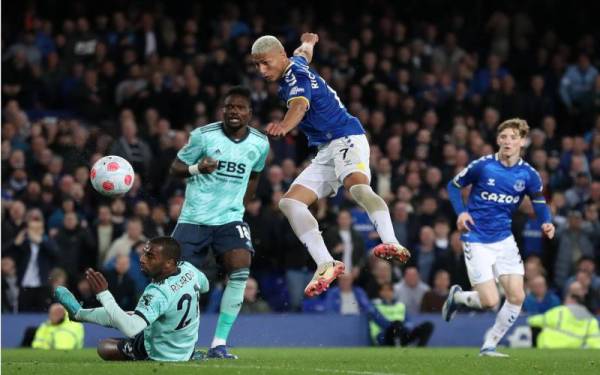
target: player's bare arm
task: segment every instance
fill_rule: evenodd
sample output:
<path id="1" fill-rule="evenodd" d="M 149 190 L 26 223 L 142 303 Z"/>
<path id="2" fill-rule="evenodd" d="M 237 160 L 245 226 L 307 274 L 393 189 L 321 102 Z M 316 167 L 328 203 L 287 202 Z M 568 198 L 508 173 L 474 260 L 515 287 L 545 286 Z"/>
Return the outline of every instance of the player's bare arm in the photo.
<path id="1" fill-rule="evenodd" d="M 319 39 L 318 35 L 314 33 L 302 33 L 301 40 L 302 44 L 294 51 L 294 56 L 303 56 L 307 61 L 309 63 L 312 61 L 313 51 L 315 45 Z"/>
<path id="2" fill-rule="evenodd" d="M 245 206 L 254 198 L 257 188 L 259 182 L 260 172 L 252 172 L 250 175 L 248 185 L 243 199 L 244 205 Z"/>
<path id="3" fill-rule="evenodd" d="M 463 232 L 467 232 L 471 230 L 471 227 L 475 225 L 475 223 L 473 219 L 469 213 L 467 212 L 463 212 L 458 216 L 457 221 L 457 227 L 459 231 Z"/>
<path id="4" fill-rule="evenodd" d="M 288 110 L 285 115 L 283 121 L 279 122 L 273 122 L 268 124 L 265 130 L 268 135 L 275 136 L 284 136 L 292 130 L 298 126 L 305 114 L 308 108 L 308 103 L 302 98 L 296 98 L 290 101 Z"/>
<path id="5" fill-rule="evenodd" d="M 187 178 L 193 175 L 190 171 L 191 167 L 177 158 L 176 158 L 172 164 L 170 170 L 171 175 L 182 178 Z M 218 165 L 218 161 L 209 157 L 205 157 L 200 160 L 196 166 L 198 170 L 198 173 L 205 174 L 209 174 L 216 170 Z"/>

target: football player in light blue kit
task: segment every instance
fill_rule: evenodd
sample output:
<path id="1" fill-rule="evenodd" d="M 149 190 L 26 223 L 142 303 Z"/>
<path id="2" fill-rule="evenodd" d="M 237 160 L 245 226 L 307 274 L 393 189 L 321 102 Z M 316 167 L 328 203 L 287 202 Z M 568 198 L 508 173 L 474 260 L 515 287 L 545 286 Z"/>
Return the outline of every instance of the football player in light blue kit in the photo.
<path id="1" fill-rule="evenodd" d="M 83 309 L 68 289 L 59 286 L 54 293 L 55 297 L 67 310 L 72 317 L 78 321 L 94 323 L 118 329 L 129 338 L 119 339 L 104 339 L 98 345 L 98 353 L 104 360 L 133 360 L 186 361 L 191 359 L 197 339 L 200 317 L 199 302 L 201 293 L 206 293 L 209 289 L 209 284 L 205 275 L 190 263 L 180 261 L 181 249 L 177 241 L 170 237 L 158 237 L 148 241 L 140 259 L 141 271 L 153 280 L 145 289 L 134 311 L 131 315 L 121 309 L 108 289 L 108 283 L 102 274 L 91 269 L 86 270 L 86 277 L 102 308 Z"/>
<path id="2" fill-rule="evenodd" d="M 172 235 L 181 245 L 184 259 L 199 267 L 209 248 L 228 274 L 228 281 L 222 296 L 216 330 L 207 357 L 212 358 L 236 359 L 235 355 L 228 352 L 226 344 L 228 336 L 241 308 L 253 250 L 249 228 L 243 220 L 245 204 L 254 196 L 260 175 L 269 152 L 269 142 L 267 136 L 249 126 L 252 115 L 250 91 L 243 87 L 232 87 L 225 95 L 223 109 L 223 121 L 199 127 L 192 131 L 188 143 L 179 151 L 170 171 L 174 176 L 187 178 L 184 205 Z"/>
<path id="3" fill-rule="evenodd" d="M 295 234 L 306 247 L 318 266 L 313 278 L 305 289 L 305 295 L 312 296 L 322 293 L 336 277 L 344 271 L 344 263 L 333 260 L 325 245 L 316 220 L 307 208 L 318 199 L 334 194 L 342 184 L 357 202 L 366 210 L 375 226 L 383 243 L 374 248 L 374 255 L 388 259 L 394 258 L 405 264 L 410 256 L 408 250 L 399 244 L 394 234 L 388 207 L 384 200 L 370 188 L 369 145 L 362 126 L 357 118 L 349 114 L 334 90 L 309 66 L 312 59 L 314 46 L 318 41 L 318 35 L 305 32 L 301 37 L 302 44 L 294 52 L 292 58 L 286 55 L 284 48 L 277 38 L 268 35 L 257 38 L 252 47 L 252 57 L 261 75 L 268 81 L 279 83 L 279 96 L 287 103 L 288 109 L 282 122 L 268 124 L 266 131 L 270 136 L 284 136 L 297 126 L 307 136 L 309 145 L 318 147 L 318 153 L 311 163 L 295 180 L 290 189 L 280 201 L 279 207 L 288 219 Z"/>
<path id="4" fill-rule="evenodd" d="M 508 356 L 496 351 L 497 344 L 513 324 L 520 313 L 525 296 L 523 283 L 524 267 L 517 245 L 511 231 L 512 215 L 521 203 L 525 195 L 529 196 L 537 216 L 542 219 L 542 231 L 549 238 L 553 238 L 555 230 L 549 209 L 544 199 L 542 182 L 538 173 L 520 157 L 530 128 L 524 120 L 516 118 L 507 120 L 499 125 L 497 135 L 498 153 L 485 156 L 473 162 L 448 183 L 448 191 L 451 202 L 458 217 L 457 226 L 463 233 L 462 238 L 467 268 L 469 278 L 474 291 L 464 291 L 457 285 L 452 286 L 442 312 L 444 319 L 449 322 L 460 305 L 478 309 L 492 309 L 499 303 L 499 296 L 495 281 L 497 277 L 506 294 L 506 301 L 498 312 L 496 320 L 481 349 L 480 355 L 502 357 Z M 471 190 L 466 207 L 462 199 L 461 189 L 471 185 Z"/>

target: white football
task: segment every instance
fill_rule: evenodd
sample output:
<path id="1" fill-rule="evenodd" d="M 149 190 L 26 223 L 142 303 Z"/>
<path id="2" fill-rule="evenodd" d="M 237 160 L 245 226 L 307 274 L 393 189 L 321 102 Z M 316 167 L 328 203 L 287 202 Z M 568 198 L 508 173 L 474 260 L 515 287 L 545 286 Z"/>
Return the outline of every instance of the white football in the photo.
<path id="1" fill-rule="evenodd" d="M 90 178 L 93 188 L 101 194 L 108 196 L 118 196 L 127 193 L 132 187 L 134 180 L 134 171 L 132 166 L 126 159 L 111 154 L 100 159 L 95 163 L 90 172 Z"/>

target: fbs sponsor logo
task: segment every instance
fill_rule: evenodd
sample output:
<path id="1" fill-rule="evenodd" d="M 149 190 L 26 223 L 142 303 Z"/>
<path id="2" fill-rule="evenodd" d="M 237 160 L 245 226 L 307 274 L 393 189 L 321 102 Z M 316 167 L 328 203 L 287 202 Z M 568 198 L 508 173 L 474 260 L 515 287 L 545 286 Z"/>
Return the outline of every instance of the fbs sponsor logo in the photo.
<path id="1" fill-rule="evenodd" d="M 219 159 L 217 169 L 221 172 L 244 174 L 246 171 L 246 165 L 243 163 L 237 163 L 228 161 L 220 160 Z"/>

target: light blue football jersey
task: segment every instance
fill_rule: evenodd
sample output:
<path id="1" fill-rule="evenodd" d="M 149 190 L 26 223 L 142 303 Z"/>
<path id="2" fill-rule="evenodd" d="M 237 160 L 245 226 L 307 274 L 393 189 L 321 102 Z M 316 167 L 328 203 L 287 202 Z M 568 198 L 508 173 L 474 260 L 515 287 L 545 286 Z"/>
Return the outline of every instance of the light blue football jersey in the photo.
<path id="1" fill-rule="evenodd" d="M 310 106 L 299 125 L 300 130 L 307 136 L 309 145 L 317 146 L 345 136 L 365 134 L 364 130 L 358 119 L 350 114 L 340 100 L 337 94 L 314 70 L 309 67 L 305 58 L 301 56 L 294 56 L 290 58 L 291 64 L 279 81 L 279 95 L 288 105 L 292 99 L 305 100 Z"/>
<path id="2" fill-rule="evenodd" d="M 183 162 L 190 166 L 196 164 L 204 157 L 210 157 L 218 161 L 218 168 L 210 174 L 199 174 L 188 178 L 185 195 L 185 199 L 178 222 L 199 225 L 220 225 L 243 220 L 244 208 L 243 202 L 251 172 L 261 172 L 264 168 L 266 159 L 269 153 L 269 143 L 268 138 L 257 130 L 249 127 L 247 136 L 237 141 L 229 138 L 224 132 L 222 122 L 217 122 L 200 127 L 192 131 L 188 143 L 178 152 L 177 157 Z"/>
<path id="3" fill-rule="evenodd" d="M 526 193 L 532 199 L 541 192 L 543 188 L 540 176 L 534 168 L 521 159 L 513 167 L 505 167 L 499 160 L 497 154 L 482 157 L 472 162 L 451 181 L 456 187 L 461 188 L 472 185 L 471 191 L 468 198 L 467 210 L 475 222 L 470 231 L 463 234 L 461 238 L 464 242 L 483 243 L 490 243 L 502 241 L 511 235 L 512 215 L 521 203 Z"/>
<path id="4" fill-rule="evenodd" d="M 200 294 L 208 292 L 209 288 L 209 281 L 202 272 L 188 262 L 180 262 L 177 273 L 160 282 L 152 282 L 145 289 L 135 309 L 135 314 L 140 316 L 149 324 L 144 330 L 144 345 L 149 357 L 153 360 L 162 361 L 185 361 L 190 359 L 197 341 L 200 318 L 200 311 L 199 306 Z"/>

